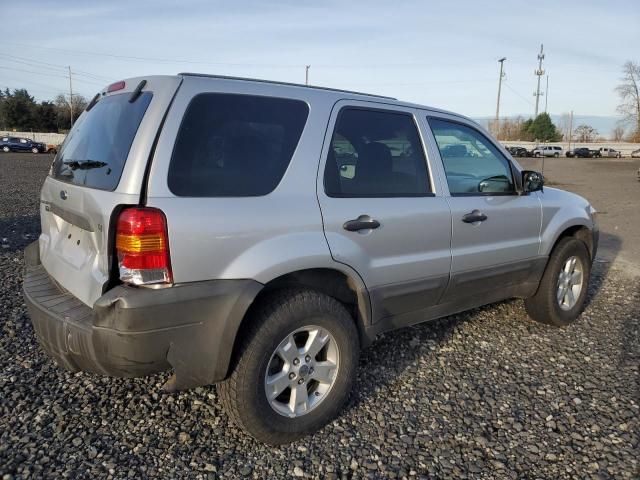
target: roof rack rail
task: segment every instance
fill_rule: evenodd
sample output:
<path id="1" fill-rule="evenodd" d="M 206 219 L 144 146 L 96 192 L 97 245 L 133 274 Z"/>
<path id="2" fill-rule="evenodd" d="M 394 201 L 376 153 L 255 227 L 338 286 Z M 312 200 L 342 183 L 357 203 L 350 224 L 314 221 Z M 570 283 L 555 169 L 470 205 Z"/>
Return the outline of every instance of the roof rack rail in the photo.
<path id="1" fill-rule="evenodd" d="M 280 85 L 292 86 L 329 91 L 354 94 L 371 97 L 382 98 L 397 101 L 397 98 L 388 96 L 379 95 L 347 90 L 325 87 L 309 85 L 287 82 L 241 77 L 207 74 L 188 72 L 182 72 L 177 75 L 186 76 L 214 78 L 229 80 L 236 80 L 256 82 Z"/>

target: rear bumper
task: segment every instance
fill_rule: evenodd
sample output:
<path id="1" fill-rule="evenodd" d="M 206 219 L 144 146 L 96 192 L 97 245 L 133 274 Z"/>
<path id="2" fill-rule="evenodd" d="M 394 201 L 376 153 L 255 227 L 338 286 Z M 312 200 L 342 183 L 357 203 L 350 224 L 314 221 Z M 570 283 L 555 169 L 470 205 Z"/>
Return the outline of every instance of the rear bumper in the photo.
<path id="1" fill-rule="evenodd" d="M 178 285 L 162 289 L 137 288 L 118 286 L 110 290 L 97 300 L 92 309 L 59 287 L 40 263 L 37 240 L 25 250 L 26 270 L 23 289 L 26 304 L 38 339 L 44 350 L 62 366 L 71 371 L 85 371 L 121 377 L 137 377 L 173 368 L 172 388 L 181 389 L 213 383 L 224 379 L 227 373 L 237 331 L 246 312 L 262 285 L 252 280 L 220 280 Z"/>

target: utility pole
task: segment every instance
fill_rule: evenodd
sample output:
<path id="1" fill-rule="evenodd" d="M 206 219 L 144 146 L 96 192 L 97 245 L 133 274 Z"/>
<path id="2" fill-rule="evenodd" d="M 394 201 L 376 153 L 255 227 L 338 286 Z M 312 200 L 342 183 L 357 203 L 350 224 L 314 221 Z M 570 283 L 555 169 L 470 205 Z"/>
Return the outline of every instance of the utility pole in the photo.
<path id="1" fill-rule="evenodd" d="M 549 76 L 547 74 L 546 76 L 546 88 L 544 93 L 545 95 L 545 113 L 547 113 L 548 99 L 549 80 Z"/>
<path id="2" fill-rule="evenodd" d="M 572 134 L 573 116 L 573 111 L 571 111 L 570 114 L 570 118 L 569 137 L 569 151 L 571 148 L 572 138 Z"/>
<path id="3" fill-rule="evenodd" d="M 542 68 L 542 63 L 545 56 L 543 52 L 543 45 L 541 44 L 540 52 L 538 55 L 539 64 L 538 69 L 534 71 L 534 74 L 538 76 L 537 85 L 537 89 L 534 95 L 536 98 L 535 109 L 535 113 L 534 118 L 537 117 L 539 108 L 539 99 L 541 95 L 540 88 L 540 83 L 541 77 L 546 72 Z"/>
<path id="4" fill-rule="evenodd" d="M 70 106 L 70 123 L 72 129 L 73 127 L 73 100 L 72 79 L 72 75 L 71 68 L 72 67 L 68 66 L 69 76 L 69 86 L 70 98 L 69 102 Z"/>
<path id="5" fill-rule="evenodd" d="M 305 70 L 305 85 L 309 85 L 309 70 L 311 65 L 306 65 Z"/>
<path id="6" fill-rule="evenodd" d="M 503 72 L 503 64 L 507 57 L 503 57 L 497 61 L 500 63 L 500 69 L 498 89 L 497 100 L 496 112 L 495 125 L 495 130 L 496 138 L 498 138 L 499 132 L 499 112 L 500 104 L 501 86 L 502 80 L 505 75 Z"/>

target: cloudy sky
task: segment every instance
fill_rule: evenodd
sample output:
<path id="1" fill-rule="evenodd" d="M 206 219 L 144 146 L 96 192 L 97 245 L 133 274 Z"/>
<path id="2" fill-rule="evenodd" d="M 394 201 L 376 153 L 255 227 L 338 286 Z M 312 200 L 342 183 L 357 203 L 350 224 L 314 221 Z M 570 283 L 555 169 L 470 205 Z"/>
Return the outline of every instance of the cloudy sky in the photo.
<path id="1" fill-rule="evenodd" d="M 303 1 L 299 0 L 245 1 L 116 1 L 88 2 L 76 0 L 40 1 L 5 2 L 2 9 L 3 26 L 0 32 L 0 87 L 27 88 L 37 99 L 47 99 L 68 88 L 65 66 L 71 65 L 75 89 L 88 97 L 109 82 L 132 76 L 193 71 L 304 83 L 305 65 L 310 64 L 310 83 L 394 96 L 406 100 L 447 109 L 475 117 L 495 115 L 499 58 L 506 57 L 501 109 L 505 115 L 533 113 L 536 82 L 537 55 L 542 42 L 546 53 L 544 67 L 549 76 L 548 110 L 556 115 L 573 109 L 577 115 L 614 115 L 617 100 L 614 89 L 619 80 L 621 65 L 627 60 L 640 61 L 640 0 L 496 1 L 460 0 L 456 2 L 412 1 Z"/>

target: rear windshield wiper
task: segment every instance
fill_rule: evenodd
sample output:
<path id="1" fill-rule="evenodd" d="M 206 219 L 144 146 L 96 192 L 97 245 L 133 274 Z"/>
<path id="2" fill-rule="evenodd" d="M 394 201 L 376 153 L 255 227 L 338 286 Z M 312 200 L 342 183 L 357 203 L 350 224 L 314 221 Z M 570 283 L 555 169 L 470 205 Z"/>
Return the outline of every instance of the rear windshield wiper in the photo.
<path id="1" fill-rule="evenodd" d="M 108 164 L 105 162 L 93 160 L 68 160 L 63 162 L 63 164 L 69 166 L 72 170 L 79 169 L 83 169 L 81 170 L 87 169 L 100 168 L 105 166 Z"/>

